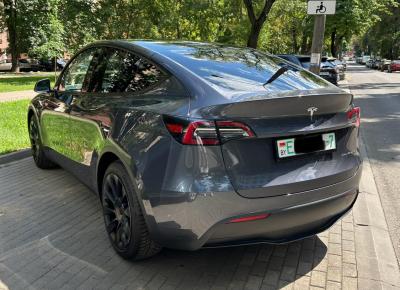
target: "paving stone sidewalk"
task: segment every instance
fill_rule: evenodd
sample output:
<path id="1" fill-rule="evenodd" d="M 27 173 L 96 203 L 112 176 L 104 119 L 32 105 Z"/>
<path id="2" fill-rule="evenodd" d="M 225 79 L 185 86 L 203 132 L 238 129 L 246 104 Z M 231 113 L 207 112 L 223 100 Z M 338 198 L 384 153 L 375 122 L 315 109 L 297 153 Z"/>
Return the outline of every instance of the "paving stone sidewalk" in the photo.
<path id="1" fill-rule="evenodd" d="M 316 236 L 301 241 L 279 246 L 263 245 L 203 250 L 192 252 L 164 250 L 158 256 L 145 261 L 133 263 L 119 258 L 112 249 L 105 233 L 99 203 L 95 195 L 64 170 L 60 169 L 45 171 L 35 168 L 31 158 L 0 166 L 0 289 L 396 289 L 396 277 L 382 276 L 382 270 L 388 271 L 387 275 L 395 274 L 396 267 L 382 257 L 379 261 L 372 235 L 368 231 L 370 222 L 357 211 L 369 212 L 363 196 L 369 194 L 364 192 L 359 197 L 360 206 L 328 230 Z M 367 180 L 364 186 L 368 191 L 372 191 Z"/>
<path id="2" fill-rule="evenodd" d="M 15 100 L 26 99 L 31 99 L 38 94 L 31 90 L 26 91 L 8 92 L 0 93 L 0 102 L 15 101 Z"/>

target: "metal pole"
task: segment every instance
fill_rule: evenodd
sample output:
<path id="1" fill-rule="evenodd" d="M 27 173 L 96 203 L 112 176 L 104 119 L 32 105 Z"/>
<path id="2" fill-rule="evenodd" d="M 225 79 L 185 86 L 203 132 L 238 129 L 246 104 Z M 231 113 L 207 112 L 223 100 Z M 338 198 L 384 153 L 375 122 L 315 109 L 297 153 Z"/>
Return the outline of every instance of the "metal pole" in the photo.
<path id="1" fill-rule="evenodd" d="M 320 69 L 322 50 L 323 49 L 324 37 L 326 19 L 326 15 L 317 15 L 315 16 L 314 27 L 313 39 L 312 43 L 311 56 L 310 71 L 316 74 L 320 74 Z"/>
<path id="2" fill-rule="evenodd" d="M 57 79 L 57 55 L 54 60 L 55 61 L 54 70 L 54 85 L 56 83 Z"/>

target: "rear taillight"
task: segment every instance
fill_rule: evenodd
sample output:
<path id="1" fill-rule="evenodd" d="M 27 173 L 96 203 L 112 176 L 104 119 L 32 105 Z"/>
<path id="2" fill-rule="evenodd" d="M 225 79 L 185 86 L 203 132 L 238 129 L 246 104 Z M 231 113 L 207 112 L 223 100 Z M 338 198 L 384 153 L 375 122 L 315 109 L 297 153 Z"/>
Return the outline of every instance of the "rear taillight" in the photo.
<path id="1" fill-rule="evenodd" d="M 347 112 L 347 116 L 350 121 L 355 124 L 356 127 L 358 127 L 360 126 L 360 122 L 361 114 L 360 107 L 354 107 L 349 111 Z"/>
<path id="2" fill-rule="evenodd" d="M 188 121 L 175 118 L 165 117 L 164 120 L 166 127 L 173 137 L 179 142 L 186 145 L 218 145 L 233 139 L 237 139 L 249 137 L 254 137 L 255 135 L 251 129 L 246 125 L 242 123 L 233 121 Z"/>

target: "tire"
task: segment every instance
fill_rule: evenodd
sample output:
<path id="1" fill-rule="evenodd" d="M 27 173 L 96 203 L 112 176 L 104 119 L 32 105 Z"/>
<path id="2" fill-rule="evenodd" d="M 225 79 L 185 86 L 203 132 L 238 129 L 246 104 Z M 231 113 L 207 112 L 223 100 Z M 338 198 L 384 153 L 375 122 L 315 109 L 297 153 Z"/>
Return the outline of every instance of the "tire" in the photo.
<path id="1" fill-rule="evenodd" d="M 122 258 L 133 260 L 142 260 L 156 255 L 162 248 L 151 239 L 149 233 L 139 202 L 136 192 L 128 174 L 120 161 L 114 161 L 107 169 L 103 179 L 101 200 L 102 204 L 104 221 L 107 234 L 114 249 Z"/>
<path id="2" fill-rule="evenodd" d="M 45 154 L 41 140 L 39 128 L 38 124 L 34 116 L 32 116 L 29 120 L 29 135 L 31 146 L 32 156 L 37 167 L 41 169 L 49 169 L 57 167 L 57 165 L 49 159 L 47 157 Z"/>

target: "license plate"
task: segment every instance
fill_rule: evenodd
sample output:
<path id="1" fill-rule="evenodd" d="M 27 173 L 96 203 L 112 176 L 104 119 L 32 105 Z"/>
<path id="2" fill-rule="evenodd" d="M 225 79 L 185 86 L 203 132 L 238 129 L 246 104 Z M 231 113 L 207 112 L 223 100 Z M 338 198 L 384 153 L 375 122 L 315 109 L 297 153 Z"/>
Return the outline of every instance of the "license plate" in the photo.
<path id="1" fill-rule="evenodd" d="M 329 72 L 320 72 L 320 75 L 323 76 L 329 76 Z"/>
<path id="2" fill-rule="evenodd" d="M 301 154 L 296 153 L 295 142 L 295 138 L 289 138 L 291 139 L 286 139 L 278 140 L 277 143 L 278 154 L 279 158 L 285 158 L 295 156 Z M 324 133 L 326 134 L 322 134 L 322 139 L 324 143 L 324 149 L 321 151 L 327 151 L 336 149 L 336 144 L 335 133 Z"/>

